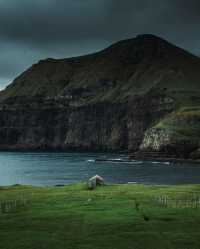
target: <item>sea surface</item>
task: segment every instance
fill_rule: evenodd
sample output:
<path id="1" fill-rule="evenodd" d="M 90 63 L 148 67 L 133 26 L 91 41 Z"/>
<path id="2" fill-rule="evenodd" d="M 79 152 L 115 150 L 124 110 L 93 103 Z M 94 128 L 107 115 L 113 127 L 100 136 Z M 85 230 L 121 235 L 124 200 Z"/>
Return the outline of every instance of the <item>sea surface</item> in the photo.
<path id="1" fill-rule="evenodd" d="M 101 176 L 109 183 L 134 183 L 157 184 L 183 184 L 200 183 L 200 166 L 191 164 L 176 164 L 167 162 L 145 161 L 127 161 L 128 156 L 123 154 L 97 153 L 33 153 L 11 152 L 0 152 L 0 185 L 3 186 L 18 184 L 41 186 L 48 186 L 68 184 L 84 181 L 97 174 Z M 105 161 L 110 159 L 113 161 Z"/>

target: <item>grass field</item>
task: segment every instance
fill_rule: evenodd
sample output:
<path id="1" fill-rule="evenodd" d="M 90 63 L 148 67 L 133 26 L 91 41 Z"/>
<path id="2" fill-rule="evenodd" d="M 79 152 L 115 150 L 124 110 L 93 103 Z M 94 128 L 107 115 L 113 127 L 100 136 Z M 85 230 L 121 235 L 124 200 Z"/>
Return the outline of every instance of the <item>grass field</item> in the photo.
<path id="1" fill-rule="evenodd" d="M 198 202 L 200 195 L 200 185 L 170 186 L 119 185 L 111 185 L 100 187 L 93 191 L 87 190 L 85 184 L 78 184 L 62 187 L 56 187 L 42 188 L 26 186 L 20 186 L 4 187 L 0 188 L 0 249 L 7 249 L 98 249 L 188 249 L 200 249 L 200 203 Z"/>

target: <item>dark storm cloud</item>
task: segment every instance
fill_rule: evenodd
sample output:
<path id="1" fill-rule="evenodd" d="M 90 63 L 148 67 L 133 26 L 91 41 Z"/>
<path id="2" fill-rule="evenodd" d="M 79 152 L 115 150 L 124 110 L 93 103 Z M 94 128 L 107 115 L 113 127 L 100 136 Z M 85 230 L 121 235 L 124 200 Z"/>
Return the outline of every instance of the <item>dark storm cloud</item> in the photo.
<path id="1" fill-rule="evenodd" d="M 104 12 L 104 8 L 103 1 L 88 0 L 80 1 L 79 0 L 67 1 L 62 0 L 56 1 L 51 0 L 47 1 L 36 0 L 32 1 L 21 1 L 20 4 L 16 1 L 10 1 L 13 3 L 5 8 L 3 3 L 0 4 L 0 15 L 1 33 L 0 37 L 5 40 L 10 39 L 30 45 L 49 46 L 52 44 L 62 43 L 70 41 L 75 41 L 76 39 L 89 38 L 97 33 L 98 28 L 102 23 Z"/>
<path id="2" fill-rule="evenodd" d="M 1 53 L 0 60 L 0 83 L 6 83 L 19 73 L 41 58 L 50 57 L 65 57 L 79 55 L 101 49 L 113 42 L 122 39 L 133 37 L 140 33 L 153 33 L 159 35 L 196 54 L 200 54 L 200 34 L 199 30 L 200 20 L 200 0 L 156 0 L 152 1 L 146 0 L 59 0 L 0 0 L 0 49 Z"/>

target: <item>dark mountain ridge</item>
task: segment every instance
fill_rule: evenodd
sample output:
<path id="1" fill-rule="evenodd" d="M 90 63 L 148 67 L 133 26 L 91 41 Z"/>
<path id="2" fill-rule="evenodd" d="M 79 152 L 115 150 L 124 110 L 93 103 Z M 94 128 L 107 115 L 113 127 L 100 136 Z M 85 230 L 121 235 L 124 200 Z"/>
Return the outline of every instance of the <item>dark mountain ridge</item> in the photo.
<path id="1" fill-rule="evenodd" d="M 99 52 L 84 56 L 65 59 L 48 59 L 40 61 L 16 78 L 0 95 L 0 149 L 53 149 L 104 150 L 120 150 L 160 152 L 178 157 L 198 157 L 200 130 L 199 120 L 200 114 L 200 59 L 160 38 L 153 35 L 140 35 L 133 39 L 121 41 Z"/>

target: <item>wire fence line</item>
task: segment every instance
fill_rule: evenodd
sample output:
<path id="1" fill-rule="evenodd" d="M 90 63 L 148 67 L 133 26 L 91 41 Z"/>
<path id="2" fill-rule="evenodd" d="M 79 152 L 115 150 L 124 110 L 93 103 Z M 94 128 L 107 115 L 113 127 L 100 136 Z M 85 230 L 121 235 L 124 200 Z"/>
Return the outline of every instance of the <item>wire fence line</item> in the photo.
<path id="1" fill-rule="evenodd" d="M 200 208 L 200 196 L 196 196 L 188 198 L 174 198 L 167 196 L 158 196 L 160 197 L 156 197 L 154 200 L 159 206 L 167 208 Z"/>
<path id="2" fill-rule="evenodd" d="M 0 200 L 0 213 L 2 214 L 15 212 L 19 210 L 28 206 L 29 205 L 29 201 L 26 199 L 20 199 L 16 200 Z"/>

